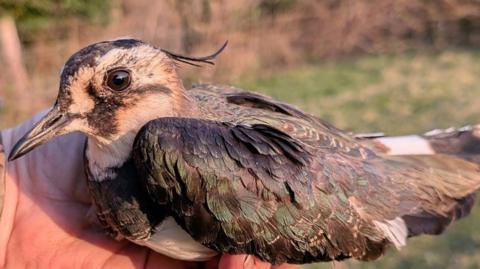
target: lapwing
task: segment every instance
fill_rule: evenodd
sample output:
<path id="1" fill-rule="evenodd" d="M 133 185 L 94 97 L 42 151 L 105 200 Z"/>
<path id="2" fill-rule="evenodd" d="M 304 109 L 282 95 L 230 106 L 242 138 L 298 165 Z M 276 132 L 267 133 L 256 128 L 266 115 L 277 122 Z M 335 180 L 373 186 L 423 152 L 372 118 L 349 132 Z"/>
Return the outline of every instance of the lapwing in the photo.
<path id="1" fill-rule="evenodd" d="M 328 123 L 293 106 L 265 96 L 233 87 L 201 84 L 186 91 L 177 72 L 177 65 L 182 62 L 197 65 L 211 62 L 225 48 L 205 57 L 190 57 L 155 47 L 139 40 L 123 39 L 96 43 L 80 50 L 68 59 L 61 73 L 58 97 L 51 111 L 18 141 L 10 153 L 9 160 L 17 159 L 44 142 L 77 130 L 88 136 L 84 153 L 88 187 L 100 221 L 114 237 L 126 239 L 177 259 L 198 261 L 209 259 L 219 253 L 250 254 L 274 264 L 286 262 L 295 264 L 348 259 L 373 260 L 382 255 L 388 246 L 399 248 L 405 245 L 408 237 L 426 234 L 439 234 L 453 221 L 467 215 L 473 206 L 474 193 L 480 186 L 479 165 L 452 156 L 442 155 L 442 161 L 427 155 L 388 156 L 375 146 L 338 129 Z"/>

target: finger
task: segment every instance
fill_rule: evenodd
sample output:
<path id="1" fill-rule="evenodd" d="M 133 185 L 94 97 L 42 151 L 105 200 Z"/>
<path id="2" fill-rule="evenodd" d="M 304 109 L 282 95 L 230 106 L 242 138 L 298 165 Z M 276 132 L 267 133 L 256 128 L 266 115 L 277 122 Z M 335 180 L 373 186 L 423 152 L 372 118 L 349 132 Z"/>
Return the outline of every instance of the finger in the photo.
<path id="1" fill-rule="evenodd" d="M 231 255 L 225 254 L 221 257 L 218 268 L 221 269 L 269 269 L 272 267 L 269 263 L 261 261 L 257 258 L 251 255 Z"/>
<path id="2" fill-rule="evenodd" d="M 198 263 L 181 261 L 165 256 L 164 256 L 153 251 L 149 251 L 149 253 L 146 259 L 144 268 L 149 269 L 194 269 L 198 268 Z"/>
<path id="3" fill-rule="evenodd" d="M 222 256 L 218 255 L 216 256 L 210 260 L 203 263 L 200 267 L 200 268 L 205 269 L 217 269 L 219 268 L 219 264 L 221 257 Z"/>

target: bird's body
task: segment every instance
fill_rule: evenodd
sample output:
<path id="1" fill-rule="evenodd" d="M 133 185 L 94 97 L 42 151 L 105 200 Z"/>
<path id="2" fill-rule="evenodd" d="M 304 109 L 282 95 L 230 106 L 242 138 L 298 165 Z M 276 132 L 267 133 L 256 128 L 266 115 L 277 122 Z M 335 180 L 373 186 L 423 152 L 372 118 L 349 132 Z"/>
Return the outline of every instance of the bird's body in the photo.
<path id="1" fill-rule="evenodd" d="M 101 222 L 114 234 L 173 257 L 191 260 L 206 260 L 218 252 L 252 254 L 271 263 L 301 263 L 352 258 L 370 260 L 379 257 L 387 245 L 404 246 L 407 237 L 423 234 L 439 234 L 450 222 L 467 214 L 473 205 L 473 194 L 480 186 L 479 168 L 477 164 L 446 156 L 439 161 L 437 156 L 387 156 L 369 143 L 363 142 L 294 107 L 267 97 L 231 87 L 201 85 L 186 91 L 176 73 L 171 57 L 191 58 L 167 53 L 168 58 L 159 50 L 137 41 L 115 41 L 95 44 L 77 53 L 67 62 L 62 78 L 60 94 L 53 112 L 26 136 L 27 141 L 38 139 L 40 133 L 64 123 L 66 116 L 71 123 L 61 131 L 79 130 L 88 134 L 85 156 L 89 188 Z M 30 142 L 23 141 L 13 151 L 14 157 L 31 149 Z"/>
<path id="2" fill-rule="evenodd" d="M 445 223 L 437 223 L 438 219 L 424 224 L 429 226 L 424 233 L 439 233 L 453 217 L 457 200 L 464 198 L 467 207 L 471 206 L 470 192 L 478 185 L 475 165 L 457 161 L 457 165 L 465 165 L 474 170 L 461 176 L 463 183 L 471 179 L 473 184 L 454 197 L 447 197 L 452 193 L 437 194 L 435 189 L 440 186 L 457 189 L 459 175 L 443 170 L 451 177 L 450 182 L 435 181 L 435 173 L 430 166 L 416 166 L 403 160 L 386 159 L 339 130 L 291 106 L 260 95 L 229 87 L 201 85 L 186 92 L 197 117 L 172 117 L 155 120 L 137 137 L 137 144 L 132 161 L 121 165 L 121 169 L 100 182 L 91 176 L 92 194 L 99 190 L 112 191 L 111 183 L 126 187 L 130 195 L 133 189 L 138 189 L 138 213 L 144 220 L 132 218 L 131 205 L 126 201 L 130 210 L 123 210 L 121 205 L 114 205 L 104 191 L 94 196 L 102 217 L 105 212 L 114 213 L 103 219 L 107 227 L 118 227 L 116 232 L 138 243 L 157 247 L 159 251 L 180 258 L 208 259 L 216 253 L 190 241 L 191 251 L 186 254 L 178 250 L 183 248 L 173 244 L 176 251 L 169 251 L 169 247 L 149 242 L 151 236 L 158 236 L 156 227 L 162 224 L 164 218 L 171 223 L 173 217 L 182 229 L 211 249 L 221 252 L 254 254 L 268 261 L 301 263 L 354 257 L 367 260 L 382 254 L 385 246 L 391 242 L 398 247 L 403 246 L 408 235 L 408 225 L 402 217 L 413 218 L 426 212 L 438 210 L 437 214 L 445 214 Z M 133 226 L 121 219 L 125 214 Z M 436 208 L 439 202 L 445 204 L 445 209 Z M 411 234 L 423 233 L 412 229 Z M 138 168 L 140 174 L 131 175 Z M 121 196 L 112 192 L 116 200 Z M 134 232 L 120 229 L 133 228 Z M 219 193 L 223 183 L 224 193 Z M 422 194 L 426 201 L 419 201 Z M 209 214 L 200 219 L 201 214 Z"/>

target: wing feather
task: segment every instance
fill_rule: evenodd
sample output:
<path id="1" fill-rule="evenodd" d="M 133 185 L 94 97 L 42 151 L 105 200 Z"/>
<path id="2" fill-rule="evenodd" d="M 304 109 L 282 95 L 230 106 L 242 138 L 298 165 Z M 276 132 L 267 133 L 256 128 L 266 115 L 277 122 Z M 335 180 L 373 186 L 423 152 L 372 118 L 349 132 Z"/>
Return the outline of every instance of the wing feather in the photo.
<path id="1" fill-rule="evenodd" d="M 398 158 L 379 158 L 370 149 L 353 144 L 347 148 L 334 138 L 325 138 L 332 141 L 329 148 L 325 142 L 319 141 L 318 147 L 312 147 L 311 139 L 307 145 L 280 129 L 264 124 L 235 124 L 201 119 L 183 118 L 161 118 L 148 123 L 138 134 L 134 144 L 133 158 L 147 191 L 156 203 L 172 208 L 172 214 L 193 238 L 207 246 L 221 252 L 253 254 L 272 263 L 302 263 L 316 261 L 339 260 L 350 257 L 367 260 L 377 258 L 389 243 L 400 245 L 404 244 L 407 227 L 410 236 L 422 233 L 432 233 L 449 224 L 451 219 L 466 215 L 457 205 L 480 185 L 479 179 L 471 173 L 457 174 L 436 167 L 432 170 L 420 161 L 409 161 Z M 476 173 L 479 167 L 470 167 Z M 458 183 L 459 178 L 465 182 Z"/>
<path id="2" fill-rule="evenodd" d="M 301 143 L 282 131 L 266 125 L 258 124 L 248 126 L 193 119 L 163 118 L 149 123 L 142 130 L 136 140 L 134 148 L 134 159 L 141 174 L 146 176 L 145 184 L 148 192 L 161 204 L 171 204 L 175 216 L 192 236 L 208 246 L 221 251 L 230 252 L 252 253 L 272 262 L 305 262 L 311 260 L 323 260 L 340 259 L 354 254 L 339 249 L 346 247 L 331 243 L 321 245 L 331 241 L 325 236 L 339 227 L 330 223 L 331 232 L 324 230 L 329 226 L 323 224 L 322 211 L 333 212 L 326 206 L 317 206 L 312 187 L 314 177 L 309 169 L 312 156 Z M 201 212 L 202 222 L 210 224 L 205 226 L 198 220 L 195 212 Z M 218 234 L 207 237 L 203 236 L 212 232 L 209 226 L 216 227 L 212 230 Z M 366 239 L 361 239 L 359 247 L 364 246 Z"/>

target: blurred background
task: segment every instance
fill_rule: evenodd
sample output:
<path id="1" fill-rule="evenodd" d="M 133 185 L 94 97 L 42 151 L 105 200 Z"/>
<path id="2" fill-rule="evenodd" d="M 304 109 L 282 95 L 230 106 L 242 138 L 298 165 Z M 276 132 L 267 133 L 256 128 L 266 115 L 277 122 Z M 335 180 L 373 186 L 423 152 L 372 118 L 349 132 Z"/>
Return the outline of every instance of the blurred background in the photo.
<path id="1" fill-rule="evenodd" d="M 229 39 L 229 46 L 219 58 L 215 67 L 195 68 L 183 65 L 181 71 L 187 88 L 194 82 L 207 82 L 232 85 L 265 93 L 298 106 L 331 122 L 338 127 L 355 132 L 371 132 L 382 131 L 390 135 L 425 132 L 431 129 L 480 123 L 480 0 L 318 0 L 314 1 L 290 0 L 170 0 L 160 1 L 138 0 L 0 0 L 0 128 L 12 126 L 51 105 L 56 96 L 60 69 L 69 56 L 79 49 L 93 42 L 125 36 L 139 38 L 163 48 L 196 56 L 211 53 L 225 41 Z M 392 250 L 377 262 L 367 263 L 355 262 L 335 263 L 334 268 L 457 268 L 480 268 L 480 215 L 480 206 L 472 216 L 454 225 L 442 236 L 413 239 L 402 251 Z M 305 266 L 311 269 L 332 268 L 331 264 Z"/>

